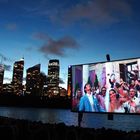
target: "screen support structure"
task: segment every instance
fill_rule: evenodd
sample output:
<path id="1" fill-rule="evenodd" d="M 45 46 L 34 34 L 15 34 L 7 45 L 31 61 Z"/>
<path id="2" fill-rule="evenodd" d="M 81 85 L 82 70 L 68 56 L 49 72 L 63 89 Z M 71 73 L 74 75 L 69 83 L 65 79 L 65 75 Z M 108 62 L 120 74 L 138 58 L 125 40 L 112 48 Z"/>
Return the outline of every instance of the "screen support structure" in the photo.
<path id="1" fill-rule="evenodd" d="M 83 112 L 78 112 L 78 127 L 81 127 L 81 124 L 83 116 Z"/>
<path id="2" fill-rule="evenodd" d="M 113 120 L 114 118 L 113 114 L 111 113 L 109 113 L 108 116 L 108 120 Z M 108 54 L 106 54 L 106 58 L 109 63 L 110 61 L 110 55 Z"/>

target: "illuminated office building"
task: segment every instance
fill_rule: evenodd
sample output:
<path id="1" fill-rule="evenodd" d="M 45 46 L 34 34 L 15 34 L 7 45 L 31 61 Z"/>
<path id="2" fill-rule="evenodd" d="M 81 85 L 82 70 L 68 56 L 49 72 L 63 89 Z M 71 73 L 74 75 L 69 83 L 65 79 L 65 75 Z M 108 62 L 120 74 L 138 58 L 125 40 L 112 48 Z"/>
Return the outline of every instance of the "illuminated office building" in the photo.
<path id="1" fill-rule="evenodd" d="M 7 84 L 3 84 L 3 94 L 5 95 L 9 95 L 7 96 L 13 95 L 13 91 L 14 93 L 13 88 L 13 87 L 11 83 L 5 83 Z"/>
<path id="2" fill-rule="evenodd" d="M 67 88 L 67 94 L 69 98 L 71 95 L 71 77 L 72 79 L 71 70 L 71 66 L 69 66 L 68 69 L 68 75 Z"/>
<path id="3" fill-rule="evenodd" d="M 40 71 L 40 66 L 42 65 L 38 64 L 34 66 L 27 69 L 26 84 L 26 95 L 35 96 L 41 96 L 41 93 L 43 86 L 40 82 L 41 82 L 40 74 L 41 76 Z"/>
<path id="4" fill-rule="evenodd" d="M 23 87 L 22 83 L 23 81 L 23 77 L 24 63 L 24 59 L 20 59 L 22 60 L 17 61 L 14 63 L 13 74 L 12 82 L 13 90 L 15 95 L 21 95 L 22 93 Z"/>
<path id="5" fill-rule="evenodd" d="M 55 59 L 51 59 L 53 60 L 49 60 L 48 69 L 48 75 L 47 82 L 48 90 L 49 94 L 56 95 L 60 94 L 59 93 L 59 71 L 60 67 L 59 64 L 59 60 Z"/>
<path id="6" fill-rule="evenodd" d="M 3 89 L 3 85 L 4 73 L 4 67 L 1 63 L 0 65 L 0 93 L 2 93 Z"/>

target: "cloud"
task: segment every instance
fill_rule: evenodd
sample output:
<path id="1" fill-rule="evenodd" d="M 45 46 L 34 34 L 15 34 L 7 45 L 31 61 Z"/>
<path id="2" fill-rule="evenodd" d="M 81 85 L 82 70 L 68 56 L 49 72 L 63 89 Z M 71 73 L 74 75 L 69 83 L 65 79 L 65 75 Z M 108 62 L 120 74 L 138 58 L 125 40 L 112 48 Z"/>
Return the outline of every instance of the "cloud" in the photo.
<path id="1" fill-rule="evenodd" d="M 13 31 L 15 31 L 17 28 L 17 24 L 13 23 L 10 23 L 5 25 L 6 29 Z"/>
<path id="2" fill-rule="evenodd" d="M 77 48 L 78 44 L 77 43 L 72 37 L 66 36 L 57 40 L 55 40 L 51 38 L 49 39 L 47 43 L 46 43 L 41 47 L 40 51 L 45 53 L 48 54 L 52 54 L 58 56 L 65 56 L 65 53 L 66 49 L 73 49 Z"/>
<path id="3" fill-rule="evenodd" d="M 119 22 L 124 19 L 131 16 L 132 12 L 132 8 L 128 0 L 90 0 L 82 1 L 82 0 L 67 2 L 69 1 L 63 1 L 63 3 L 54 4 L 54 2 L 48 2 L 45 0 L 41 0 L 41 1 L 34 3 L 36 4 L 28 5 L 24 5 L 24 9 L 27 13 L 26 15 L 42 17 L 42 19 L 46 19 L 48 22 L 48 19 L 54 23 L 59 23 L 64 25 L 70 25 L 80 22 L 81 24 L 86 23 L 93 25 L 97 24 L 110 24 L 114 23 Z"/>
<path id="4" fill-rule="evenodd" d="M 132 10 L 129 4 L 125 1 L 119 0 L 115 1 L 109 0 L 90 0 L 85 3 L 81 3 L 77 4 L 74 6 L 68 9 L 63 13 L 65 14 L 60 15 L 60 20 L 64 23 L 70 24 L 74 22 L 81 21 L 87 21 L 88 23 L 95 24 L 99 24 L 110 23 L 119 22 L 122 18 L 127 17 L 131 15 Z M 57 20 L 57 17 L 56 18 Z"/>
<path id="5" fill-rule="evenodd" d="M 25 17 L 30 17 L 28 18 L 35 17 L 39 17 L 39 18 L 43 17 L 43 20 L 47 17 L 49 12 L 52 11 L 50 12 L 54 11 L 52 9 L 56 6 L 52 6 L 51 9 L 51 11 L 49 7 L 49 2 L 46 0 L 34 0 L 36 1 L 27 2 L 29 1 L 24 1 L 24 2 L 22 5 L 20 1 L 16 1 L 18 2 L 18 5 L 21 9 L 22 10 L 24 11 L 22 16 Z"/>
<path id="6" fill-rule="evenodd" d="M 9 59 L 7 57 L 0 53 L 1 61 L 7 61 Z"/>
<path id="7" fill-rule="evenodd" d="M 57 40 L 54 39 L 43 33 L 36 33 L 38 34 L 34 34 L 33 37 L 39 40 L 40 40 L 44 41 L 42 46 L 40 47 L 39 51 L 45 54 L 46 57 L 49 58 L 48 55 L 52 55 L 64 57 L 67 55 L 66 52 L 67 50 L 71 49 L 76 50 L 74 49 L 78 49 L 79 46 L 76 40 L 73 38 L 69 36 L 65 36 Z"/>
<path id="8" fill-rule="evenodd" d="M 11 65 L 4 64 L 4 70 L 7 71 L 11 71 Z"/>
<path id="9" fill-rule="evenodd" d="M 44 40 L 42 41 L 47 40 L 49 39 L 49 36 L 47 34 L 39 32 L 40 33 L 34 33 L 32 36 L 33 38 L 39 40 Z"/>
<path id="10" fill-rule="evenodd" d="M 7 57 L 0 53 L 1 63 L 3 63 L 3 61 L 10 61 L 8 62 L 13 61 L 11 59 Z"/>
<path id="11" fill-rule="evenodd" d="M 0 65 L 3 65 L 4 66 L 4 70 L 7 71 L 11 71 L 11 65 L 4 64 L 4 61 L 12 61 L 12 60 L 0 53 L 1 60 L 0 64 L 1 63 Z"/>

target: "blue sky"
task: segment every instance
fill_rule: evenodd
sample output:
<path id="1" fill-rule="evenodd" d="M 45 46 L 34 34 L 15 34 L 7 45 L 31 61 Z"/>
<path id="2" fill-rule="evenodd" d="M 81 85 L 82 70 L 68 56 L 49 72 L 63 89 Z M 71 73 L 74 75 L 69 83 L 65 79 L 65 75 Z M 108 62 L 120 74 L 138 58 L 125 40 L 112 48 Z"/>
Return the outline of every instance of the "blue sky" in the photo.
<path id="1" fill-rule="evenodd" d="M 47 68 L 49 59 L 60 59 L 60 76 L 64 83 L 63 87 L 66 87 L 67 72 L 68 65 L 95 62 L 102 61 L 106 61 L 106 54 L 110 54 L 112 60 L 139 57 L 140 55 L 140 8 L 139 10 L 140 0 L 0 0 L 0 58 L 2 63 L 6 65 L 5 80 L 9 81 L 12 77 L 12 73 L 13 67 L 14 62 L 20 60 L 23 56 L 25 61 L 25 65 L 24 78 L 26 75 L 26 69 L 35 65 L 39 63 L 41 64 L 41 70 L 47 75 L 48 70 Z"/>

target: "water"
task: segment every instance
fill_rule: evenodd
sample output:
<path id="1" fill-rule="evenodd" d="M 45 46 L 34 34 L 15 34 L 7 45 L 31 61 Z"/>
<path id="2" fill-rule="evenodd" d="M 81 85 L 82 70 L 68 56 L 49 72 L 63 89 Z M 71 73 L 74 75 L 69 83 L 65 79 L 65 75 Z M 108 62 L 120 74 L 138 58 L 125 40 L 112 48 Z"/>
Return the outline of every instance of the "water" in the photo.
<path id="1" fill-rule="evenodd" d="M 77 126 L 78 123 L 77 122 L 78 114 L 66 109 L 57 109 L 39 108 L 26 108 L 8 107 L 0 107 L 0 116 L 10 117 L 12 118 L 21 119 L 25 119 L 33 121 L 41 121 L 44 123 L 59 123 L 64 122 L 65 124 L 70 126 L 71 125 Z M 134 131 L 139 130 L 140 130 L 140 115 L 125 115 L 115 114 L 113 120 L 108 120 L 108 118 L 107 114 L 102 114 L 84 113 L 83 115 L 83 119 L 81 125 L 82 127 L 97 128 L 102 128 L 102 127 L 115 129 L 118 130 L 123 130 L 128 132 L 132 130 Z"/>

